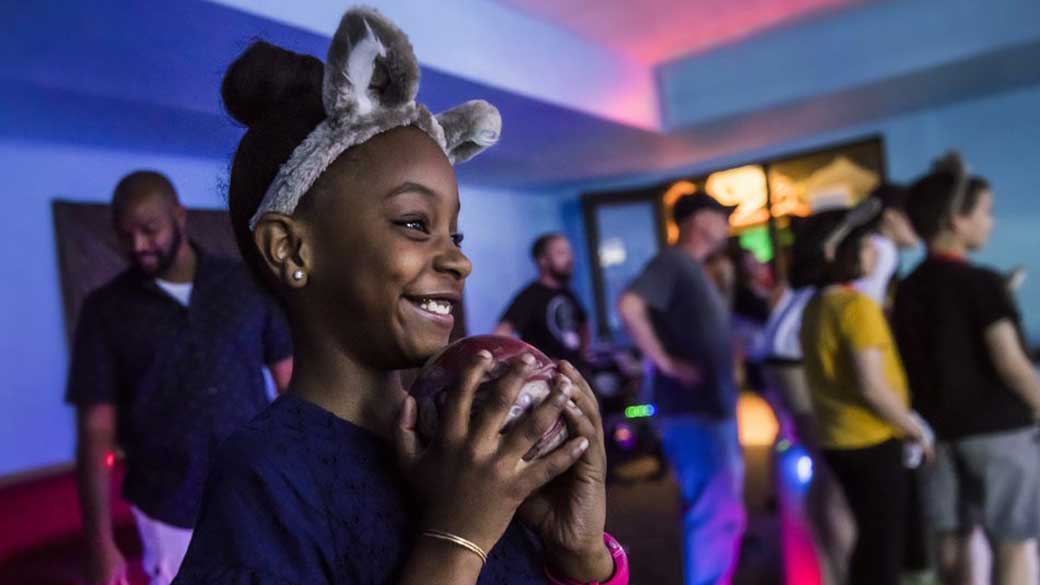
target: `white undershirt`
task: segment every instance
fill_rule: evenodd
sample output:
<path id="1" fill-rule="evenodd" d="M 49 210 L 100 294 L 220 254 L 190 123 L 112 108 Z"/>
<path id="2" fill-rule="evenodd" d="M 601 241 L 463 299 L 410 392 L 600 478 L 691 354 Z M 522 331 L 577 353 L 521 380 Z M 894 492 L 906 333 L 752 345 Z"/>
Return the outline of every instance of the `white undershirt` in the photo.
<path id="1" fill-rule="evenodd" d="M 155 283 L 172 297 L 186 307 L 189 306 L 193 286 L 193 282 L 183 283 L 175 283 L 156 278 Z"/>
<path id="2" fill-rule="evenodd" d="M 885 304 L 887 289 L 892 278 L 899 268 L 899 253 L 897 245 L 891 240 L 879 234 L 874 234 L 871 238 L 877 257 L 875 269 L 869 274 L 858 280 L 854 283 L 856 288 L 869 296 L 883 308 Z"/>
<path id="3" fill-rule="evenodd" d="M 773 309 L 764 330 L 764 338 L 765 352 L 767 357 L 798 361 L 802 359 L 803 355 L 800 339 L 800 331 L 803 312 L 816 291 L 815 287 L 808 286 L 795 290 L 788 290 L 784 292 L 780 300 Z"/>

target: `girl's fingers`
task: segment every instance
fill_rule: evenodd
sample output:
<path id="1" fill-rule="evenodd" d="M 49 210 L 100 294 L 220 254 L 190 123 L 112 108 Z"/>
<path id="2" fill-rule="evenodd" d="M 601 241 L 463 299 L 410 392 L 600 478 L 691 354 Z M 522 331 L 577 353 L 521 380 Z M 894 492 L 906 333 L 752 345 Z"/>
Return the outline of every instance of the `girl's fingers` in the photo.
<path id="1" fill-rule="evenodd" d="M 512 458 L 521 458 L 550 430 L 559 418 L 575 389 L 572 383 L 564 378 L 558 378 L 551 391 L 549 396 L 519 421 L 504 437 L 502 451 L 505 457 Z"/>
<path id="2" fill-rule="evenodd" d="M 486 350 L 482 350 L 473 355 L 471 362 L 464 368 L 459 384 L 454 388 L 449 389 L 446 402 L 441 410 L 440 434 L 442 439 L 455 443 L 463 441 L 469 432 L 470 420 L 473 400 L 479 386 L 486 375 L 493 365 L 492 354 Z"/>
<path id="3" fill-rule="evenodd" d="M 574 435 L 581 436 L 594 440 L 598 435 L 598 429 L 591 419 L 586 416 L 578 403 L 573 401 L 569 401 L 563 413 L 569 428 Z"/>
<path id="4" fill-rule="evenodd" d="M 571 402 L 565 410 L 564 414 L 569 427 L 575 435 L 589 439 L 591 445 L 581 463 L 589 465 L 588 469 L 600 477 L 605 478 L 606 470 L 606 453 L 603 443 L 602 430 L 599 425 L 586 416 L 577 403 Z"/>
<path id="5" fill-rule="evenodd" d="M 559 367 L 560 373 L 572 381 L 580 391 L 576 392 L 573 398 L 583 413 L 593 421 L 595 425 L 601 427 L 602 423 L 601 414 L 599 408 L 599 404 L 595 394 L 585 379 L 572 364 L 566 361 L 561 361 Z"/>
<path id="6" fill-rule="evenodd" d="M 495 381 L 494 386 L 483 393 L 481 407 L 474 415 L 471 434 L 476 440 L 483 443 L 497 441 L 501 430 L 505 426 L 510 410 L 514 406 L 519 394 L 527 379 L 532 374 L 536 361 L 533 355 L 527 354 L 511 363 L 508 372 L 502 377 Z"/>
<path id="7" fill-rule="evenodd" d="M 589 440 L 585 437 L 577 437 L 570 440 L 562 446 L 544 457 L 528 462 L 520 461 L 519 465 L 524 467 L 519 478 L 525 493 L 532 493 L 571 468 L 583 455 L 590 445 Z"/>

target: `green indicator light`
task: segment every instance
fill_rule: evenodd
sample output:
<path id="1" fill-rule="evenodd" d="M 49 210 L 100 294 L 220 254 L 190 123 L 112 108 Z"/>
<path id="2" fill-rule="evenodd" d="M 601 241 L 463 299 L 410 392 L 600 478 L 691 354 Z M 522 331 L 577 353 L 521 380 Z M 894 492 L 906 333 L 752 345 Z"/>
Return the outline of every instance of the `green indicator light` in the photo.
<path id="1" fill-rule="evenodd" d="M 656 412 L 656 407 L 651 404 L 647 404 L 643 405 L 635 405 L 627 407 L 624 412 L 626 418 L 645 418 L 654 416 Z"/>

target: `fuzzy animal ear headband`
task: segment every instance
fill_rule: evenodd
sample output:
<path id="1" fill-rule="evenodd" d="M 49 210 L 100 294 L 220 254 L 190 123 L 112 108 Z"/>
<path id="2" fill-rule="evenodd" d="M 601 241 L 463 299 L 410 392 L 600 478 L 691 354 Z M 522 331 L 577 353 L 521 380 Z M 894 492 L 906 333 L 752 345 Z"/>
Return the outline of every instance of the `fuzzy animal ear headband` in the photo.
<path id="1" fill-rule="evenodd" d="M 470 101 L 435 116 L 423 105 L 415 101 L 419 85 L 420 71 L 413 49 L 406 35 L 390 21 L 373 9 L 353 8 L 344 15 L 332 40 L 325 66 L 322 98 L 326 117 L 293 152 L 288 161 L 282 165 L 250 222 L 250 228 L 254 230 L 264 214 L 272 212 L 290 215 L 319 176 L 348 148 L 365 142 L 376 135 L 398 127 L 413 125 L 424 131 L 442 148 L 452 164 L 466 161 L 498 141 L 501 129 L 501 118 L 497 108 L 482 100 Z"/>

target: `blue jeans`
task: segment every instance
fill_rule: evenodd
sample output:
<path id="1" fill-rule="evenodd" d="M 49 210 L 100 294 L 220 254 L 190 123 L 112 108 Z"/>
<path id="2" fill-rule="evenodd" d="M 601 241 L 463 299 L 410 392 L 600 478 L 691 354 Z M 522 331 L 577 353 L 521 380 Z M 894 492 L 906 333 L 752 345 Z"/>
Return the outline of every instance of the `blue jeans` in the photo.
<path id="1" fill-rule="evenodd" d="M 658 423 L 664 450 L 680 486 L 683 502 L 684 552 L 684 585 L 728 585 L 738 562 L 741 542 L 747 524 L 743 500 L 744 463 L 735 420 L 711 420 L 694 416 L 674 416 L 661 419 Z"/>

